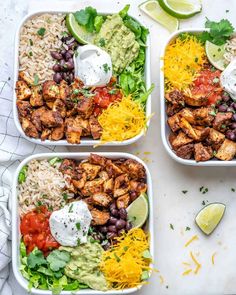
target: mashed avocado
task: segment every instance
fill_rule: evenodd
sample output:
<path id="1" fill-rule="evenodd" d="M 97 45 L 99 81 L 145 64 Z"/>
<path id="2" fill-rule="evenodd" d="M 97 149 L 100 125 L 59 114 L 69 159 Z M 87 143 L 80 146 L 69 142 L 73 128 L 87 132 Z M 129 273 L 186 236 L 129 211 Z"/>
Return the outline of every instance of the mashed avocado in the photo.
<path id="1" fill-rule="evenodd" d="M 87 242 L 88 243 L 73 247 L 63 247 L 63 246 L 58 249 L 64 250 L 70 253 L 71 257 L 70 262 L 66 265 L 65 270 L 66 275 L 71 278 L 76 279 L 82 283 L 87 284 L 91 288 L 97 290 L 106 291 L 108 288 L 106 280 L 103 274 L 100 270 L 99 266 L 101 257 L 104 250 L 99 243 L 95 243 Z"/>
<path id="2" fill-rule="evenodd" d="M 112 61 L 114 74 L 118 74 L 122 72 L 131 62 L 137 58 L 140 48 L 139 44 L 135 39 L 135 34 L 128 28 L 124 24 L 122 19 L 119 14 L 115 14 L 111 16 L 108 16 L 102 27 L 95 40 L 95 44 L 99 46 L 105 50 L 110 54 Z"/>

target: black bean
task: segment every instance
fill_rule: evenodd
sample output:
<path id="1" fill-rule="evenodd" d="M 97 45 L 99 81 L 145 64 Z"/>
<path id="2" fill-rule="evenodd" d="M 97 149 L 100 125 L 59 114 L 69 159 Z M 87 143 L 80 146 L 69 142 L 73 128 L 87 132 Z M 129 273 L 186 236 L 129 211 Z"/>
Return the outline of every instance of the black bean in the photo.
<path id="1" fill-rule="evenodd" d="M 65 63 L 65 60 L 63 59 L 59 61 L 61 62 L 59 63 L 61 67 L 64 67 Z"/>
<path id="2" fill-rule="evenodd" d="M 111 245 L 110 241 L 109 243 L 108 241 L 103 247 L 105 251 L 109 249 Z"/>
<path id="3" fill-rule="evenodd" d="M 65 54 L 65 60 L 68 61 L 69 61 L 69 60 L 72 56 L 69 51 L 69 49 Z"/>
<path id="4" fill-rule="evenodd" d="M 236 134 L 232 131 L 228 130 L 226 133 L 226 137 L 230 140 L 235 141 L 236 139 Z"/>
<path id="5" fill-rule="evenodd" d="M 228 93 L 224 92 L 223 96 L 222 94 L 222 99 L 226 102 L 230 100 L 230 97 Z"/>
<path id="6" fill-rule="evenodd" d="M 226 112 L 227 110 L 227 106 L 225 105 L 220 105 L 218 108 L 219 112 Z"/>
<path id="7" fill-rule="evenodd" d="M 64 66 L 65 68 L 66 66 L 67 70 L 71 70 L 75 67 L 74 66 L 73 62 L 71 62 L 67 61 Z"/>
<path id="8" fill-rule="evenodd" d="M 108 229 L 107 226 L 102 226 L 99 228 L 100 232 L 105 233 L 107 233 Z"/>
<path id="9" fill-rule="evenodd" d="M 234 129 L 236 129 L 236 122 L 235 122 L 231 124 L 231 128 Z"/>
<path id="10" fill-rule="evenodd" d="M 71 84 L 74 80 L 74 75 L 75 74 L 71 73 L 69 75 L 69 83 Z"/>
<path id="11" fill-rule="evenodd" d="M 56 51 L 51 51 L 51 55 L 54 59 L 59 60 L 61 60 L 63 58 L 61 53 L 60 53 Z"/>
<path id="12" fill-rule="evenodd" d="M 66 40 L 66 44 L 68 45 L 75 41 L 76 40 L 72 37 L 68 37 L 70 38 Z"/>
<path id="13" fill-rule="evenodd" d="M 115 225 L 118 219 L 112 216 L 111 216 L 109 220 L 109 224 L 114 225 Z"/>
<path id="14" fill-rule="evenodd" d="M 132 226 L 131 222 L 127 222 L 126 225 L 126 230 L 129 231 L 132 227 Z"/>
<path id="15" fill-rule="evenodd" d="M 53 75 L 53 79 L 56 83 L 60 83 L 62 80 L 63 79 L 61 73 L 56 73 Z"/>
<path id="16" fill-rule="evenodd" d="M 54 70 L 52 71 L 59 72 L 61 71 L 61 67 L 60 64 L 55 64 L 52 69 Z"/>
<path id="17" fill-rule="evenodd" d="M 62 74 L 62 78 L 65 80 L 69 79 L 68 78 L 67 73 L 63 72 Z"/>
<path id="18" fill-rule="evenodd" d="M 73 57 L 74 53 L 74 51 L 70 49 L 70 50 L 67 51 L 70 53 L 71 57 Z"/>
<path id="19" fill-rule="evenodd" d="M 122 219 L 118 219 L 120 220 L 117 220 L 116 225 L 115 225 L 117 230 L 118 230 L 122 229 L 126 227 L 126 221 Z"/>
<path id="20" fill-rule="evenodd" d="M 67 51 L 66 49 L 62 49 L 60 52 L 63 57 L 65 57 L 65 55 Z"/>
<path id="21" fill-rule="evenodd" d="M 116 234 L 117 230 L 117 229 L 115 225 L 109 225 L 108 227 L 108 231 L 111 232 L 115 232 Z"/>
<path id="22" fill-rule="evenodd" d="M 107 235 L 107 239 L 112 239 L 116 237 L 118 235 L 114 232 L 108 232 Z"/>
<path id="23" fill-rule="evenodd" d="M 236 123 L 236 114 L 233 114 L 232 119 L 231 117 L 232 121 L 235 121 Z"/>
<path id="24" fill-rule="evenodd" d="M 110 208 L 109 206 L 110 211 L 114 209 L 116 209 L 116 203 L 114 201 L 110 206 Z"/>
<path id="25" fill-rule="evenodd" d="M 228 107 L 227 110 L 227 112 L 234 112 L 234 109 L 232 107 Z"/>
<path id="26" fill-rule="evenodd" d="M 230 105 L 234 108 L 235 111 L 236 109 L 236 103 L 235 102 Z"/>
<path id="27" fill-rule="evenodd" d="M 117 217 L 119 216 L 119 211 L 116 209 L 112 209 L 111 212 L 112 216 Z"/>
<path id="28" fill-rule="evenodd" d="M 125 208 L 121 208 L 120 210 L 119 208 L 119 214 L 120 218 L 126 220 L 127 218 L 127 212 Z"/>

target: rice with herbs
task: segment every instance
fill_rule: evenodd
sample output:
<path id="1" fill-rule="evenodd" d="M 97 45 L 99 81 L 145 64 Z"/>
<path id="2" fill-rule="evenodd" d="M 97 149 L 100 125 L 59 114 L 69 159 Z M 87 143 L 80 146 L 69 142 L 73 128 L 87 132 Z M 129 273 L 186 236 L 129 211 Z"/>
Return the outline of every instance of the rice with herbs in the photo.
<path id="1" fill-rule="evenodd" d="M 236 36 L 234 36 L 234 37 L 227 41 L 225 46 L 225 50 L 224 59 L 226 60 L 226 64 L 230 63 L 234 58 L 235 60 L 236 54 Z"/>
<path id="2" fill-rule="evenodd" d="M 53 77 L 53 72 L 52 68 L 55 63 L 55 61 L 51 56 L 50 52 L 53 51 L 58 50 L 62 45 L 61 37 L 68 31 L 65 24 L 65 14 L 44 14 L 37 16 L 35 16 L 24 23 L 20 33 L 19 56 L 19 71 L 25 71 L 33 81 L 35 77 L 39 77 L 37 79 L 40 83 Z"/>
<path id="3" fill-rule="evenodd" d="M 67 177 L 67 181 L 58 168 L 53 166 L 46 160 L 36 161 L 38 160 L 32 160 L 28 165 L 25 182 L 19 185 L 18 190 L 18 195 L 20 215 L 22 215 L 34 209 L 38 206 L 43 205 L 47 206 L 51 210 L 56 210 L 66 204 L 65 195 L 70 198 L 73 197 L 73 194 L 69 193 L 68 189 L 69 185 L 68 181 L 68 174 Z"/>

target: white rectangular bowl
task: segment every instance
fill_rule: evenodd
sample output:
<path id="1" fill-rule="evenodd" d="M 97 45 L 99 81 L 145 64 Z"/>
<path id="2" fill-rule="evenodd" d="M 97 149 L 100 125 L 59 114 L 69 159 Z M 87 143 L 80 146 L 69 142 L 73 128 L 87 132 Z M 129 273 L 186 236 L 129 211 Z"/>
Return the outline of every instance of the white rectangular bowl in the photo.
<path id="1" fill-rule="evenodd" d="M 229 161 L 224 161 L 213 159 L 208 161 L 202 162 L 196 162 L 195 160 L 191 160 L 183 159 L 177 156 L 174 151 L 173 151 L 168 138 L 170 133 L 170 129 L 167 122 L 168 118 L 166 112 L 165 92 L 164 77 L 164 58 L 166 49 L 170 42 L 177 37 L 180 33 L 200 33 L 209 30 L 202 28 L 197 28 L 195 29 L 184 29 L 176 31 L 172 34 L 170 36 L 167 41 L 163 47 L 161 52 L 160 67 L 160 101 L 161 123 L 161 136 L 163 144 L 168 154 L 176 161 L 180 163 L 185 165 L 198 166 L 215 166 L 219 167 L 230 166 L 236 166 L 236 159 Z"/>
<path id="2" fill-rule="evenodd" d="M 46 145 L 63 146 L 94 146 L 100 143 L 100 140 L 95 140 L 81 137 L 81 144 L 69 144 L 66 140 L 52 141 L 49 140 L 41 141 L 41 139 L 36 139 L 26 136 L 20 124 L 16 102 L 17 98 L 14 90 L 13 103 L 13 111 L 14 121 L 17 128 L 21 135 L 26 139 L 36 144 Z M 50 13 L 55 14 L 62 13 L 66 14 L 72 11 L 40 11 L 40 12 L 28 14 L 27 16 L 23 18 L 16 31 L 15 40 L 14 66 L 14 88 L 18 79 L 19 65 L 19 49 L 20 35 L 20 31 L 25 22 L 29 19 L 35 16 L 46 13 Z M 150 70 L 151 72 L 150 63 L 150 34 L 148 34 L 146 44 L 147 45 L 146 50 L 145 75 L 144 73 L 146 88 L 147 89 L 151 88 L 151 77 Z M 138 140 L 144 135 L 144 131 L 141 131 L 139 134 L 132 138 L 121 142 L 116 141 L 103 144 L 103 146 L 123 146 L 131 144 Z M 148 119 L 151 115 L 151 95 L 147 98 L 146 109 L 146 116 Z M 143 26 L 146 26 L 140 20 L 130 14 L 128 14 L 132 17 Z M 101 11 L 100 14 L 106 15 L 111 14 L 111 12 Z M 148 120 L 147 126 L 149 126 L 149 122 Z"/>
<path id="3" fill-rule="evenodd" d="M 54 157 L 66 158 L 78 160 L 83 160 L 89 157 L 90 153 L 47 153 L 43 154 L 38 154 L 30 156 L 23 160 L 17 169 L 14 176 L 12 194 L 12 265 L 14 274 L 16 279 L 21 286 L 26 290 L 28 290 L 28 282 L 22 275 L 19 269 L 21 263 L 20 260 L 20 241 L 21 237 L 20 230 L 20 220 L 18 210 L 18 199 L 17 195 L 18 177 L 19 173 L 23 166 L 28 164 L 31 160 L 36 159 L 40 160 L 45 159 L 50 159 Z M 149 215 L 148 220 L 146 226 L 147 231 L 150 233 L 150 252 L 154 262 L 154 230 L 153 203 L 152 182 L 151 175 L 145 163 L 137 157 L 133 155 L 126 153 L 111 153 L 97 153 L 95 154 L 113 159 L 123 158 L 136 160 L 144 166 L 146 172 L 148 189 L 147 193 L 149 202 Z M 132 293 L 136 291 L 143 286 L 138 286 L 140 287 L 126 289 L 119 291 L 112 290 L 104 292 L 89 289 L 76 291 L 62 291 L 60 295 L 79 294 L 105 294 L 127 294 Z M 53 293 L 51 291 L 32 288 L 30 293 L 41 295 L 50 295 Z"/>

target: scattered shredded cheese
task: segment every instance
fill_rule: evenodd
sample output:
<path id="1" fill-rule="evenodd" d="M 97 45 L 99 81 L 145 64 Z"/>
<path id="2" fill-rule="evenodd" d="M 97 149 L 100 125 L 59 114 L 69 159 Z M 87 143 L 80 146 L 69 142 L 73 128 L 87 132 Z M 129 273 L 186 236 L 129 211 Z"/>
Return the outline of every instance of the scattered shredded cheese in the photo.
<path id="1" fill-rule="evenodd" d="M 165 83 L 167 90 L 170 89 L 176 88 L 179 90 L 183 90 L 190 87 L 193 82 L 196 78 L 198 73 L 201 69 L 206 60 L 205 48 L 201 43 L 195 36 L 191 35 L 187 35 L 183 38 L 179 37 L 169 44 L 166 50 L 164 58 L 164 67 Z"/>
<path id="2" fill-rule="evenodd" d="M 192 271 L 192 269 L 189 269 L 185 271 L 181 274 L 184 276 L 190 274 Z"/>
<path id="3" fill-rule="evenodd" d="M 190 255 L 192 259 L 196 266 L 196 270 L 195 268 L 194 272 L 196 275 L 201 267 L 201 264 L 199 263 L 191 251 L 190 254 Z"/>
<path id="4" fill-rule="evenodd" d="M 218 253 L 214 252 L 212 256 L 212 263 L 214 266 L 215 262 L 215 255 Z"/>
<path id="5" fill-rule="evenodd" d="M 141 284 L 145 284 L 146 282 L 141 280 L 141 278 L 143 271 L 150 271 L 150 265 L 151 260 L 144 255 L 144 251 L 147 251 L 149 248 L 149 241 L 148 237 L 142 229 L 138 228 L 135 228 L 130 230 L 127 234 L 125 233 L 121 236 L 117 238 L 117 244 L 114 244 L 113 247 L 103 253 L 101 261 L 100 267 L 104 274 L 108 283 L 109 283 L 112 288 L 117 289 L 131 288 Z"/>
<path id="6" fill-rule="evenodd" d="M 186 266 L 190 266 L 192 264 L 185 262 L 181 263 Z"/>
<path id="7" fill-rule="evenodd" d="M 185 245 L 185 247 L 188 247 L 194 240 L 198 240 L 199 239 L 197 235 L 194 235 Z"/>
<path id="8" fill-rule="evenodd" d="M 163 284 L 164 283 L 164 279 L 162 275 L 159 276 L 160 280 L 160 284 Z"/>
<path id="9" fill-rule="evenodd" d="M 98 120 L 102 128 L 101 143 L 102 144 L 113 141 L 123 141 L 134 137 L 146 129 L 146 124 L 149 118 L 147 120 L 144 110 L 140 104 L 132 100 L 131 96 L 126 96 L 128 97 L 123 97 L 121 101 L 112 104 L 105 110 L 102 113 L 98 118 Z"/>

